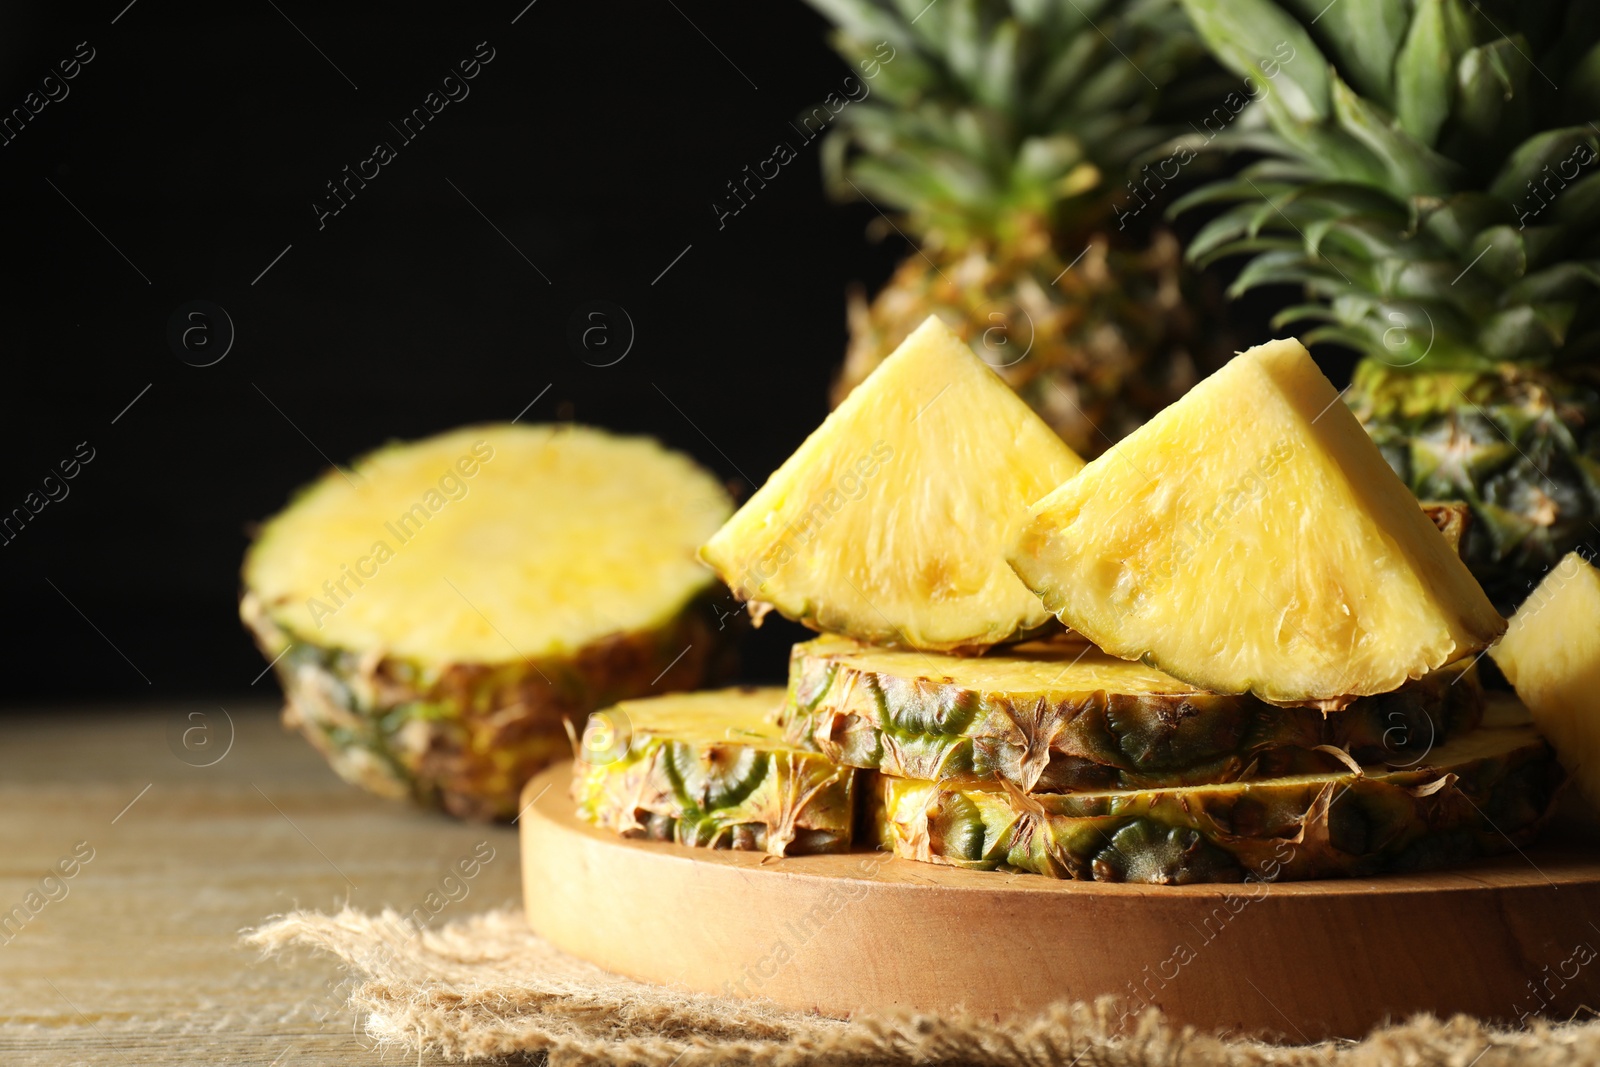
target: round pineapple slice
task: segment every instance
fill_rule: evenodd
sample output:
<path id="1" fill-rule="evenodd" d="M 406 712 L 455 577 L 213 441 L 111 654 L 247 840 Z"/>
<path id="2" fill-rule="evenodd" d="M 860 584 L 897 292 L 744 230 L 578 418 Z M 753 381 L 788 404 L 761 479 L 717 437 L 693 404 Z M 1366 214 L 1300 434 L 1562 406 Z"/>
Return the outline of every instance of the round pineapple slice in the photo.
<path id="1" fill-rule="evenodd" d="M 697 846 L 763 850 L 775 855 L 847 851 L 852 841 L 854 770 L 839 767 L 822 756 L 787 744 L 773 721 L 784 697 L 779 688 L 744 688 L 671 695 L 625 702 L 590 716 L 575 768 L 574 794 L 581 817 L 618 833 Z"/>
<path id="2" fill-rule="evenodd" d="M 1440 868 L 1527 844 L 1549 813 L 1565 776 L 1549 745 L 1531 727 L 1481 730 L 1434 751 L 1423 765 L 1401 771 L 1369 767 L 1365 773 L 1320 774 L 1169 789 L 1042 795 L 958 787 L 875 775 L 865 793 L 880 843 L 901 857 L 974 869 L 1008 868 L 1062 878 L 1171 884 L 1250 881 L 1271 882 Z"/>
<path id="3" fill-rule="evenodd" d="M 727 672 L 731 647 L 710 606 L 716 580 L 695 558 L 695 549 L 733 510 L 725 492 L 709 473 L 646 437 L 620 437 L 587 427 L 500 424 L 469 427 L 414 443 L 390 445 L 325 474 L 264 525 L 244 559 L 241 615 L 276 670 L 287 696 L 286 722 L 301 729 L 345 779 L 387 796 L 411 796 L 466 817 L 504 818 L 514 814 L 518 789 L 535 771 L 570 751 L 564 724 L 625 697 L 693 687 Z"/>
<path id="4" fill-rule="evenodd" d="M 1420 762 L 1434 745 L 1476 727 L 1482 712 L 1481 691 L 1470 663 L 1455 664 L 1387 695 L 1359 699 L 1341 713 L 1273 706 L 1249 695 L 1219 695 L 1195 688 L 1141 663 L 1117 659 L 1072 636 L 1025 644 L 978 659 L 876 649 L 846 638 L 827 636 L 794 646 L 783 718 L 789 740 L 815 748 L 836 762 L 904 778 L 996 785 L 1003 781 L 1025 792 L 1154 788 L 1338 770 L 1347 758 L 1401 766 Z"/>

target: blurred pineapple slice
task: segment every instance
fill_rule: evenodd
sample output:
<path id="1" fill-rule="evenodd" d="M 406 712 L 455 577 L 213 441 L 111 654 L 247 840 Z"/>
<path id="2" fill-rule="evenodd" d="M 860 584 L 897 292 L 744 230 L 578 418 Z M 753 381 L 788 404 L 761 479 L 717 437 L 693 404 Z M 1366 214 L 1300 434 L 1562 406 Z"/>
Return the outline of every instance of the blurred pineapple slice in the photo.
<path id="1" fill-rule="evenodd" d="M 1489 653 L 1533 715 L 1534 722 L 1555 748 L 1559 758 L 1591 805 L 1600 806 L 1600 571 L 1573 551 L 1552 568 L 1511 619 L 1506 635 Z"/>

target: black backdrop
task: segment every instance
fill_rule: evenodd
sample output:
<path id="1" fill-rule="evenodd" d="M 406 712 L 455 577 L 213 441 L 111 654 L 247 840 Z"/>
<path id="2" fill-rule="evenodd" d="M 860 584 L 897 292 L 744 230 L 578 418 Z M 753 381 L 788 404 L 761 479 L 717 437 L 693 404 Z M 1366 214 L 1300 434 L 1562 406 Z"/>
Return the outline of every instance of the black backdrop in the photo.
<path id="1" fill-rule="evenodd" d="M 89 449 L 94 457 L 0 551 L 0 579 L 10 617 L 3 705 L 245 691 L 264 666 L 236 623 L 237 570 L 249 522 L 267 515 L 323 467 L 379 444 L 481 420 L 566 418 L 661 437 L 731 481 L 764 477 L 825 414 L 827 384 L 844 347 L 843 297 L 851 282 L 877 287 L 906 247 L 865 238 L 873 208 L 825 202 L 811 144 L 734 217 L 717 218 L 727 184 L 793 136 L 789 120 L 840 84 L 848 69 L 825 47 L 823 21 L 795 0 L 544 0 L 465 4 L 318 5 L 289 0 L 183 7 L 166 0 L 99 0 L 91 4 L 0 7 L 0 109 L 40 108 L 0 146 L 6 387 L 0 515 L 23 504 L 60 462 Z M 570 343 L 571 322 L 595 300 L 625 309 L 636 339 L 613 367 Z M 776 679 L 796 629 L 775 618 L 751 642 L 746 673 Z M 174 346 L 168 327 L 194 301 L 206 301 L 213 326 Z M 410 142 L 395 127 L 433 92 L 453 97 Z M 348 168 L 370 176 L 335 215 L 328 185 Z M 441 80 L 476 55 L 491 56 L 465 84 Z M 396 151 L 375 173 L 366 161 L 380 140 Z"/>

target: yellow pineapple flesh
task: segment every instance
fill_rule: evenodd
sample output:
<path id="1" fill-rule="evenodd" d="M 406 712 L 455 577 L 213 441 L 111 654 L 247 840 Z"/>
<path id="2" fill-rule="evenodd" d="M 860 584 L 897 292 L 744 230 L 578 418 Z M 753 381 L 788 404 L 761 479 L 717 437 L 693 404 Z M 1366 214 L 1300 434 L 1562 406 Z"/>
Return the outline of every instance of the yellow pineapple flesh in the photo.
<path id="1" fill-rule="evenodd" d="M 1035 505 L 1010 557 L 1018 573 L 1064 623 L 1116 656 L 1142 660 L 1194 685 L 1218 693 L 1250 692 L 1274 704 L 1342 708 L 1358 696 L 1381 694 L 1486 647 L 1506 626 L 1453 549 L 1393 472 L 1301 344 L 1279 340 L 1245 352 Z"/>
<path id="2" fill-rule="evenodd" d="M 541 768 L 571 752 L 564 724 L 624 698 L 699 686 L 729 674 L 733 632 L 714 616 L 715 581 L 695 557 L 696 548 L 733 510 L 719 482 L 689 459 L 642 437 L 622 437 L 576 425 L 489 424 L 387 446 L 323 475 L 263 526 L 245 560 L 241 616 L 281 681 L 286 698 L 285 723 L 301 730 L 345 779 L 386 796 L 410 796 L 468 818 L 511 818 L 523 783 Z"/>
<path id="3" fill-rule="evenodd" d="M 1530 711 L 1535 724 L 1552 743 L 1559 758 L 1591 805 L 1600 806 L 1600 572 L 1574 551 L 1554 566 L 1513 616 L 1504 638 L 1489 653 Z"/>
<path id="4" fill-rule="evenodd" d="M 502 663 L 571 655 L 594 641 L 660 626 L 714 583 L 695 558 L 694 545 L 726 517 L 731 503 L 716 480 L 687 457 L 644 437 L 620 437 L 582 426 L 485 425 L 375 451 L 343 470 L 329 472 L 265 525 L 246 559 L 245 581 L 279 625 L 294 637 L 324 646 L 450 663 Z"/>
<path id="5" fill-rule="evenodd" d="M 1029 634 L 1050 623 L 1050 614 L 1007 566 L 1005 552 L 1027 515 L 1027 506 L 1082 468 L 1083 461 L 942 322 L 931 316 L 860 385 L 700 551 L 741 599 L 772 608 L 815 629 L 848 635 L 873 644 L 938 651 L 975 651 Z"/>

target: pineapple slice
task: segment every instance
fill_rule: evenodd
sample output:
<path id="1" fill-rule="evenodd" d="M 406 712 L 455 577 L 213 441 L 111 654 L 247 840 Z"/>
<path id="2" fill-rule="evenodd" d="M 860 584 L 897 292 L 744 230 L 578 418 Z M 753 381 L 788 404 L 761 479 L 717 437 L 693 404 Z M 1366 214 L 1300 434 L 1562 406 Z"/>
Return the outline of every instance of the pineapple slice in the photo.
<path id="1" fill-rule="evenodd" d="M 582 818 L 623 835 L 674 841 L 684 845 L 762 850 L 774 855 L 847 851 L 852 841 L 855 771 L 834 765 L 823 756 L 787 745 L 771 719 L 784 698 L 782 689 L 770 688 L 695 692 L 624 702 L 590 716 L 576 766 L 573 791 Z"/>
<path id="2" fill-rule="evenodd" d="M 1274 704 L 1341 708 L 1358 696 L 1384 693 L 1489 645 L 1506 627 L 1482 590 L 1297 341 L 1284 339 L 1245 352 L 1034 506 L 1010 558 L 1019 575 L 1066 624 L 1116 656 L 1143 660 L 1197 687 L 1221 693 L 1250 692 Z"/>
<path id="3" fill-rule="evenodd" d="M 1548 744 L 1530 727 L 1502 730 L 1480 729 L 1431 753 L 1425 765 L 1397 771 L 1371 767 L 1362 775 L 1345 772 L 1173 789 L 1045 795 L 967 788 L 880 776 L 869 783 L 865 798 L 879 842 L 900 857 L 976 869 L 1012 868 L 1059 878 L 1175 884 L 1201 882 L 1282 881 L 1440 868 L 1527 844 L 1550 812 L 1565 776 Z"/>
<path id="4" fill-rule="evenodd" d="M 1004 555 L 1034 501 L 1083 467 L 1083 461 L 941 321 L 930 316 L 824 422 L 702 549 L 702 555 L 758 617 L 768 606 L 815 629 L 849 635 L 879 645 L 942 651 L 978 651 L 1038 630 L 1049 622 L 1049 613 L 1007 567 Z"/>
<path id="5" fill-rule="evenodd" d="M 1586 800 L 1600 808 L 1600 571 L 1573 551 L 1553 567 L 1512 617 L 1506 635 L 1489 653 L 1533 715 L 1533 721 L 1553 745 Z"/>
<path id="6" fill-rule="evenodd" d="M 245 558 L 242 615 L 287 693 L 286 722 L 301 728 L 344 778 L 386 795 L 409 796 L 470 817 L 510 817 L 525 779 L 569 751 L 563 723 L 626 697 L 696 686 L 725 672 L 730 644 L 713 619 L 714 579 L 695 558 L 696 546 L 731 513 L 731 502 L 711 474 L 646 438 L 625 438 L 578 426 L 484 425 L 380 449 L 343 469 L 329 471 L 264 526 Z"/>
<path id="7" fill-rule="evenodd" d="M 1073 636 L 1027 643 L 979 659 L 878 649 L 842 637 L 826 636 L 794 646 L 783 718 L 789 740 L 818 750 L 835 762 L 905 778 L 998 786 L 1001 781 L 1026 792 L 1157 788 L 1341 769 L 1345 764 L 1328 749 L 1342 749 L 1360 760 L 1403 765 L 1419 761 L 1434 744 L 1472 729 L 1480 721 L 1482 702 L 1471 661 L 1461 661 L 1393 693 L 1359 699 L 1342 714 L 1274 707 L 1250 696 L 1206 693 L 1142 664 L 1114 658 Z"/>

